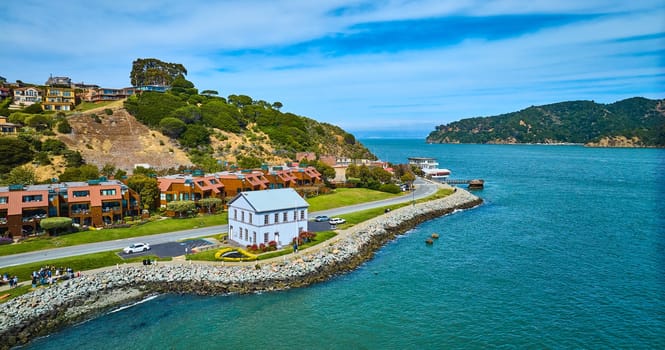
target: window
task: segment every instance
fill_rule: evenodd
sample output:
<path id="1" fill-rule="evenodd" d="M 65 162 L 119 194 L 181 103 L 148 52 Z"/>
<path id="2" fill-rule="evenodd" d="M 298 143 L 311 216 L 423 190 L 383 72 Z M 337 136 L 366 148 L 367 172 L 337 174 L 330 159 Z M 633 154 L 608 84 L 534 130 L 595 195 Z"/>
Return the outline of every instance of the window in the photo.
<path id="1" fill-rule="evenodd" d="M 286 222 L 288 221 L 288 212 L 284 212 L 283 215 L 283 221 Z"/>
<path id="2" fill-rule="evenodd" d="M 234 220 L 237 220 L 237 209 L 234 209 Z"/>
<path id="3" fill-rule="evenodd" d="M 0 204 L 7 204 L 8 202 L 8 197 L 0 197 Z"/>
<path id="4" fill-rule="evenodd" d="M 249 222 L 252 223 L 253 215 L 252 213 L 249 213 Z"/>
<path id="5" fill-rule="evenodd" d="M 103 196 L 111 196 L 116 195 L 116 189 L 103 189 L 105 190 L 100 190 L 100 194 Z"/>
<path id="6" fill-rule="evenodd" d="M 22 198 L 24 203 L 27 202 L 41 202 L 42 200 L 42 195 L 30 195 L 28 196 L 23 196 L 23 198 Z"/>
<path id="7" fill-rule="evenodd" d="M 277 223 L 279 222 L 279 213 L 275 213 L 274 216 L 274 222 Z"/>
<path id="8" fill-rule="evenodd" d="M 247 241 L 248 241 L 249 237 L 248 239 L 248 231 L 245 227 L 244 234 L 244 240 Z"/>
<path id="9" fill-rule="evenodd" d="M 244 222 L 245 220 L 245 213 L 243 210 L 241 213 L 241 221 Z"/>
<path id="10" fill-rule="evenodd" d="M 269 223 L 269 217 L 268 215 L 264 215 L 264 225 L 268 225 Z"/>
<path id="11" fill-rule="evenodd" d="M 89 191 L 87 190 L 83 190 L 85 191 L 73 191 L 73 197 L 88 197 L 89 195 Z"/>
<path id="12" fill-rule="evenodd" d="M 305 218 L 305 212 L 306 211 L 302 210 L 300 212 L 300 220 L 304 220 Z"/>
<path id="13" fill-rule="evenodd" d="M 209 179 L 209 183 L 212 184 L 217 184 L 217 181 L 214 179 Z"/>
<path id="14" fill-rule="evenodd" d="M 166 200 L 166 194 L 162 193 L 160 195 L 160 199 L 162 200 Z"/>
<path id="15" fill-rule="evenodd" d="M 269 241 L 269 234 L 270 233 L 266 232 L 264 234 L 264 243 L 268 243 Z"/>

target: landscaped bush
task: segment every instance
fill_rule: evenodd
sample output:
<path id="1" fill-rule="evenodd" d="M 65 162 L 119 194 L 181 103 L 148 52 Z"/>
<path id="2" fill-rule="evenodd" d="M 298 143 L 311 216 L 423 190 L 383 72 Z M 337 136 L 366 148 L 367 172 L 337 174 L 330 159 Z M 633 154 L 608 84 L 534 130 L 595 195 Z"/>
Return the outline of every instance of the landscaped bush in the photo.
<path id="1" fill-rule="evenodd" d="M 395 184 L 383 184 L 379 187 L 379 191 L 390 193 L 397 194 L 401 192 L 401 188 L 397 185 Z"/>
<path id="2" fill-rule="evenodd" d="M 229 262 L 248 261 L 253 261 L 258 260 L 257 255 L 252 254 L 245 250 L 240 248 L 235 248 L 228 247 L 218 250 L 215 254 L 215 259 Z M 236 251 L 244 256 L 242 258 L 238 258 L 224 257 L 223 254 L 227 253 L 232 251 Z"/>
<path id="3" fill-rule="evenodd" d="M 9 237 L 0 237 L 0 245 L 6 245 L 11 244 L 13 243 L 13 239 Z"/>

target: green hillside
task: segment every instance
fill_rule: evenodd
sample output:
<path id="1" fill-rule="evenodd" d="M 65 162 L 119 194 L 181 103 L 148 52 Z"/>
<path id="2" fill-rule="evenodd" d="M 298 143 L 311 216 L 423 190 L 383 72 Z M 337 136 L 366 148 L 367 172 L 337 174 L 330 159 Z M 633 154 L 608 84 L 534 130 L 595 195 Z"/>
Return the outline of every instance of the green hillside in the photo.
<path id="1" fill-rule="evenodd" d="M 578 143 L 590 145 L 654 147 L 665 147 L 665 100 L 654 100 L 636 97 L 609 104 L 601 104 L 590 101 L 571 101 L 539 106 L 533 106 L 520 111 L 494 116 L 464 119 L 444 125 L 439 125 L 425 140 L 431 143 Z"/>

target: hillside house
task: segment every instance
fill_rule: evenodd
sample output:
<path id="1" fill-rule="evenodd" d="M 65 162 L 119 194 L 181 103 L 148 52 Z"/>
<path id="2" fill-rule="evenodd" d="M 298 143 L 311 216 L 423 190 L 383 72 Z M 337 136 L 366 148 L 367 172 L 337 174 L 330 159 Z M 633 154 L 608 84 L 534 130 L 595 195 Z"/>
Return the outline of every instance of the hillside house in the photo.
<path id="1" fill-rule="evenodd" d="M 18 124 L 9 123 L 7 117 L 3 116 L 0 116 L 0 134 L 5 135 L 17 135 L 20 127 Z"/>
<path id="2" fill-rule="evenodd" d="M 70 111 L 74 109 L 75 103 L 75 93 L 74 89 L 70 88 L 60 87 L 53 87 L 49 86 L 45 88 L 45 93 L 42 104 L 43 109 L 47 111 Z"/>
<path id="3" fill-rule="evenodd" d="M 21 109 L 31 105 L 42 101 L 42 92 L 38 89 L 34 87 L 23 87 L 13 89 L 13 99 L 12 103 L 9 107 L 9 109 Z"/>
<path id="4" fill-rule="evenodd" d="M 289 244 L 303 231 L 307 230 L 308 210 L 309 204 L 292 188 L 258 191 L 242 192 L 238 194 L 228 203 L 229 239 L 240 245 L 267 244 L 271 241 L 275 241 L 278 247 Z"/>
<path id="5" fill-rule="evenodd" d="M 9 88 L 1 87 L 0 88 L 0 101 L 5 99 L 11 97 L 11 91 Z"/>
<path id="6" fill-rule="evenodd" d="M 87 102 L 91 102 L 95 103 L 100 102 L 121 100 L 126 98 L 136 93 L 136 89 L 132 87 L 119 89 L 113 88 L 91 88 L 86 90 L 84 94 L 82 94 L 82 99 Z"/>

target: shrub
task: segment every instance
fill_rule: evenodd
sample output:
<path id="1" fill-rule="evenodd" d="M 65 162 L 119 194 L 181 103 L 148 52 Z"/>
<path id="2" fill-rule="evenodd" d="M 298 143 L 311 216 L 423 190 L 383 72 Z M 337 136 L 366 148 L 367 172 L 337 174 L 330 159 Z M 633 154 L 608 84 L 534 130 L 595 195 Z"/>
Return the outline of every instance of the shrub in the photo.
<path id="1" fill-rule="evenodd" d="M 113 114 L 113 110 L 109 108 L 106 108 L 104 111 L 106 115 L 111 115 Z"/>
<path id="2" fill-rule="evenodd" d="M 0 237 L 0 245 L 6 245 L 11 244 L 13 243 L 13 239 L 9 237 Z"/>
<path id="3" fill-rule="evenodd" d="M 401 192 L 401 188 L 397 185 L 395 184 L 383 184 L 379 186 L 379 191 L 384 192 L 396 194 Z"/>

